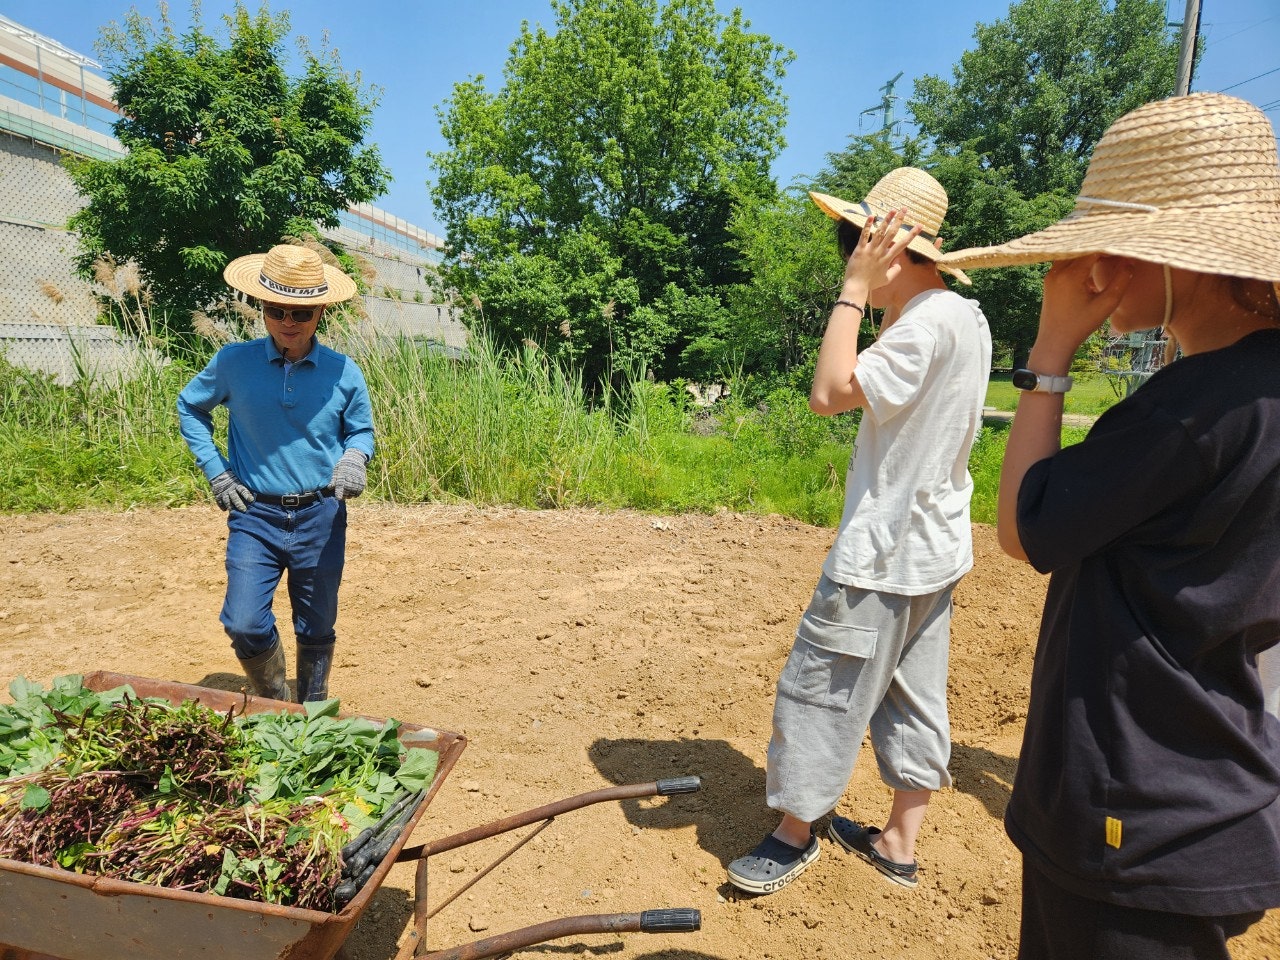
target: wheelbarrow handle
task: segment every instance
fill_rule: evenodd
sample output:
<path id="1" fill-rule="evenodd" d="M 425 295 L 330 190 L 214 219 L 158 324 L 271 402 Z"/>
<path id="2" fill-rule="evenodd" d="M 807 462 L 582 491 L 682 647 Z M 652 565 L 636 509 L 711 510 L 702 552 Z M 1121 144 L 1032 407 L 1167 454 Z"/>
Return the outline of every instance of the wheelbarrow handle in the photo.
<path id="1" fill-rule="evenodd" d="M 701 787 L 701 778 L 697 776 L 686 776 L 660 780 L 655 783 L 657 795 L 664 796 L 697 792 Z"/>
<path id="2" fill-rule="evenodd" d="M 643 911 L 640 915 L 639 930 L 648 933 L 673 932 L 687 932 L 701 930 L 701 911 L 694 908 L 666 908 Z"/>
<path id="3" fill-rule="evenodd" d="M 701 781 L 698 776 L 686 776 L 654 782 L 613 786 L 578 795 L 510 816 L 501 820 L 424 844 L 403 848 L 397 856 L 396 862 L 408 862 L 443 852 L 544 820 L 548 820 L 567 812 L 605 801 L 640 798 L 668 794 L 693 792 L 700 789 Z"/>
<path id="4" fill-rule="evenodd" d="M 545 922 L 467 944 L 421 954 L 421 960 L 478 960 L 508 954 L 525 947 L 565 937 L 586 934 L 636 932 L 686 932 L 699 930 L 701 926 L 700 910 L 691 908 L 649 910 L 642 913 L 576 916 Z M 396 955 L 396 960 L 408 960 L 415 955 L 418 944 L 417 932 L 412 931 Z"/>

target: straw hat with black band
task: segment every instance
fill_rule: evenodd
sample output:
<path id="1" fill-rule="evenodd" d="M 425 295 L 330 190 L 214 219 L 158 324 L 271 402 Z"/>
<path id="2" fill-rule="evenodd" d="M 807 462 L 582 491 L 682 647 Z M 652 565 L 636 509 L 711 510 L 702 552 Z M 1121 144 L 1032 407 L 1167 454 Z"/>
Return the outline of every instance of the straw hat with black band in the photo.
<path id="1" fill-rule="evenodd" d="M 1096 145 L 1074 209 L 1067 217 L 1044 229 L 999 245 L 958 250 L 942 255 L 942 264 L 981 268 L 1070 259 L 1096 253 L 1123 256 L 1185 270 L 1275 282 L 1280 281 L 1280 179 L 1275 132 L 1263 112 L 1246 101 L 1218 93 L 1195 93 L 1145 104 L 1115 120 Z"/>
<path id="2" fill-rule="evenodd" d="M 251 254 L 234 259 L 224 270 L 224 279 L 233 288 L 267 303 L 303 306 L 320 306 L 345 301 L 357 293 L 356 283 L 339 268 L 324 263 L 318 253 L 305 247 L 287 244 L 273 246 L 266 254 Z"/>
<path id="3" fill-rule="evenodd" d="M 875 217 L 878 223 L 892 211 L 906 209 L 906 218 L 899 223 L 902 230 L 909 230 L 918 225 L 922 231 L 908 243 L 908 249 L 938 263 L 938 267 L 968 286 L 971 282 L 961 269 L 939 262 L 942 256 L 935 244 L 947 211 L 948 197 L 940 183 L 924 170 L 912 167 L 902 167 L 891 171 L 880 179 L 861 202 L 853 203 L 827 194 L 810 191 L 809 196 L 826 215 L 835 220 L 843 219 L 862 230 L 869 217 Z"/>

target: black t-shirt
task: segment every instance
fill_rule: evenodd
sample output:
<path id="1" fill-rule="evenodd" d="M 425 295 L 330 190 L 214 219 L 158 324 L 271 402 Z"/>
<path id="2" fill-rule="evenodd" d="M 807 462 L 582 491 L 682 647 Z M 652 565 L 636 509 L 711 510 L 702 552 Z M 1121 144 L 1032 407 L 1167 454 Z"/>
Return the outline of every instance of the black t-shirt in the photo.
<path id="1" fill-rule="evenodd" d="M 1051 575 L 1035 660 L 1025 735 L 1006 822 L 1007 833 L 1027 858 L 1062 886 L 1080 895 L 1136 907 L 1207 916 L 1240 913 L 1280 906 L 1280 724 L 1265 711 L 1255 656 L 1280 640 L 1280 330 L 1252 334 L 1228 348 L 1184 358 L 1155 374 L 1140 390 L 1101 416 L 1085 440 L 1031 466 L 1018 493 L 1020 539 L 1035 568 Z"/>

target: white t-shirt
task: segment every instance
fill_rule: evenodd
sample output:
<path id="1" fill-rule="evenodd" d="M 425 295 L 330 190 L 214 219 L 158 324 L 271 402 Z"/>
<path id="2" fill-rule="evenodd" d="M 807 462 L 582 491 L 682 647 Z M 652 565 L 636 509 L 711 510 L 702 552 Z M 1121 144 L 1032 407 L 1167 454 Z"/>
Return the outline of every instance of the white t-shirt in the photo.
<path id="1" fill-rule="evenodd" d="M 924 595 L 953 583 L 973 566 L 969 507 L 973 484 L 967 468 L 970 450 L 980 428 L 991 359 L 990 331 L 978 303 L 945 289 L 927 290 L 910 300 L 899 317 L 872 346 L 859 354 L 855 375 L 867 399 L 846 477 L 845 506 L 837 536 L 822 568 L 828 577 L 841 584 L 903 595 Z"/>

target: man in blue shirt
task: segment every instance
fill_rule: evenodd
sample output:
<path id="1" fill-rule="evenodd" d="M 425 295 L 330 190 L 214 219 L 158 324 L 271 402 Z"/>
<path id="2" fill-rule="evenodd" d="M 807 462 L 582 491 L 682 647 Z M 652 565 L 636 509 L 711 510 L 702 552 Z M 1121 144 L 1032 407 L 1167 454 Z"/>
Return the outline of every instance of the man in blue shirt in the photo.
<path id="1" fill-rule="evenodd" d="M 357 292 L 353 280 L 308 248 L 280 244 L 267 253 L 236 258 L 223 272 L 228 285 L 260 301 L 268 337 L 224 346 L 182 391 L 177 402 L 181 432 L 211 486 L 217 504 L 228 513 L 227 591 L 220 619 L 256 695 L 289 700 L 284 654 L 271 604 L 285 570 L 297 644 L 297 701 L 325 700 L 334 650 L 338 592 L 344 563 L 347 516 L 345 497 L 358 496 L 366 486 L 366 464 L 375 450 L 370 398 L 364 378 L 355 361 L 319 343 L 314 335 L 326 305 L 347 300 Z M 224 405 L 229 415 L 225 456 L 214 441 L 213 410 Z"/>

